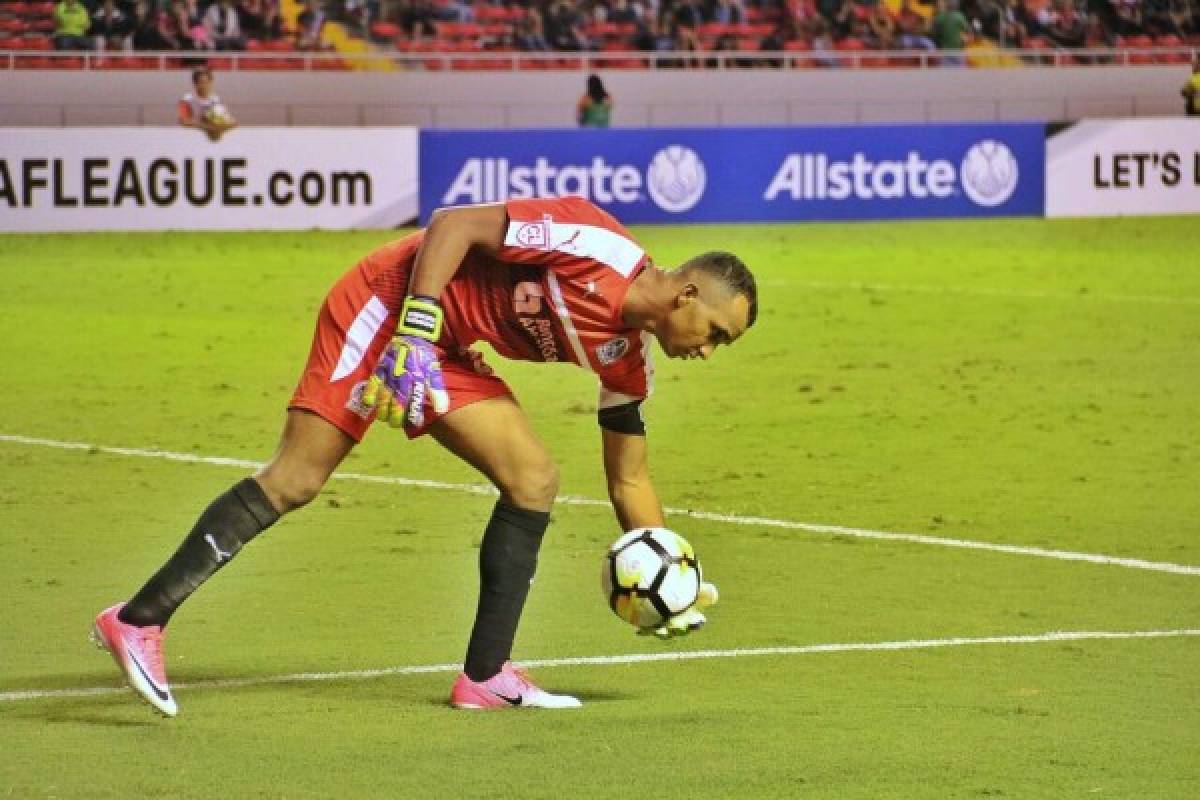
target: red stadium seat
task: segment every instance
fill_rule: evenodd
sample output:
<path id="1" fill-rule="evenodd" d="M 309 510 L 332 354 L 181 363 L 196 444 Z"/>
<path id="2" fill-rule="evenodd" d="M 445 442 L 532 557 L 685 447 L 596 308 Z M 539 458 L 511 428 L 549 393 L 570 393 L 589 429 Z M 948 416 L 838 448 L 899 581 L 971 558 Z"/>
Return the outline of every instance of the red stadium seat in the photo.
<path id="1" fill-rule="evenodd" d="M 612 57 L 597 58 L 595 62 L 597 68 L 612 69 L 638 69 L 646 67 L 645 60 L 632 56 L 637 52 L 632 44 L 622 41 L 612 41 L 605 44 L 602 49 L 605 54 L 616 54 Z"/>
<path id="2" fill-rule="evenodd" d="M 473 23 L 457 23 L 445 22 L 436 24 L 439 38 L 456 39 L 477 39 L 483 35 L 483 29 L 479 24 Z"/>
<path id="3" fill-rule="evenodd" d="M 866 44 L 861 40 L 851 37 L 837 41 L 834 48 L 841 53 L 846 55 L 838 59 L 838 64 L 843 67 L 854 68 L 864 65 L 863 58 L 853 56 L 867 50 Z"/>
<path id="4" fill-rule="evenodd" d="M 1125 50 L 1147 50 L 1153 47 L 1153 40 L 1148 36 L 1142 35 L 1124 38 L 1118 37 L 1117 42 L 1118 49 Z M 1142 65 L 1153 64 L 1155 60 L 1153 55 L 1147 52 L 1131 52 L 1126 54 L 1127 63 L 1134 65 Z"/>
<path id="5" fill-rule="evenodd" d="M 81 57 L 72 57 L 50 58 L 47 57 L 48 67 L 55 69 L 83 69 L 85 65 L 85 60 Z"/>
<path id="6" fill-rule="evenodd" d="M 592 39 L 609 39 L 619 37 L 618 26 L 613 23 L 594 23 L 586 28 L 585 32 L 588 37 Z"/>
<path id="7" fill-rule="evenodd" d="M 489 5 L 485 3 L 476 8 L 474 12 L 475 19 L 482 24 L 500 22 L 506 22 L 509 18 L 509 14 L 507 9 L 503 7 Z"/>
<path id="8" fill-rule="evenodd" d="M 315 71 L 345 71 L 351 68 L 342 58 L 314 58 L 311 62 L 311 69 Z"/>
<path id="9" fill-rule="evenodd" d="M 697 27 L 696 31 L 698 36 L 704 39 L 716 39 L 726 35 L 735 35 L 735 26 L 716 23 L 706 23 Z"/>
<path id="10" fill-rule="evenodd" d="M 1185 49 L 1188 45 L 1179 37 L 1172 34 L 1166 34 L 1158 37 L 1155 41 L 1155 45 L 1162 48 L 1178 49 L 1178 52 L 1157 54 L 1155 58 L 1158 63 L 1177 64 L 1189 64 L 1191 60 Z"/>
<path id="11" fill-rule="evenodd" d="M 784 43 L 783 49 L 788 52 L 802 53 L 809 54 L 807 57 L 801 57 L 790 59 L 791 66 L 799 68 L 819 68 L 823 65 L 811 56 L 812 50 L 812 46 L 810 42 L 805 40 L 792 40 Z"/>
<path id="12" fill-rule="evenodd" d="M 377 22 L 372 24 L 370 30 L 372 38 L 378 41 L 389 41 L 394 39 L 400 35 L 402 31 L 399 25 L 387 22 Z"/>
<path id="13" fill-rule="evenodd" d="M 43 56 L 19 56 L 14 59 L 14 66 L 18 69 L 33 69 L 42 70 L 51 68 L 54 66 L 51 62 L 50 58 Z"/>

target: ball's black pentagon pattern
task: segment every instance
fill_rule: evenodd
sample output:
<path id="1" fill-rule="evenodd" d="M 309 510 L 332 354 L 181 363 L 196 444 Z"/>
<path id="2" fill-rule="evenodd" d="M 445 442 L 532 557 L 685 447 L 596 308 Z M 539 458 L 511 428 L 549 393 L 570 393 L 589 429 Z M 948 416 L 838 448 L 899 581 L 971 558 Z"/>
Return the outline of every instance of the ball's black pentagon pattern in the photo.
<path id="1" fill-rule="evenodd" d="M 677 556 L 668 551 L 655 537 L 654 529 L 641 529 L 640 534 L 626 542 L 621 547 L 610 550 L 607 555 L 607 565 L 611 590 L 608 598 L 610 609 L 618 614 L 618 603 L 622 598 L 637 597 L 648 601 L 660 618 L 659 623 L 685 609 L 672 610 L 661 596 L 660 591 L 669 573 L 671 567 L 681 565 L 695 569 L 699 568 L 697 558 L 685 554 Z M 623 552 L 642 543 L 659 557 L 660 567 L 646 588 L 622 586 L 619 581 L 617 569 L 617 560 Z"/>

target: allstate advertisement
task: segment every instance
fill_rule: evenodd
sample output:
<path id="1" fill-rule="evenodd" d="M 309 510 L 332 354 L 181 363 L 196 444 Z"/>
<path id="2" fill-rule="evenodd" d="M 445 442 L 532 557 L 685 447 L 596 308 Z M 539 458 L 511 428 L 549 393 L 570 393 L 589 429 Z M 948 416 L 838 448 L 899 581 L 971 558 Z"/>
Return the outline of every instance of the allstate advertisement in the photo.
<path id="1" fill-rule="evenodd" d="M 422 222 L 439 206 L 498 201 L 511 197 L 583 195 L 628 223 L 833 220 L 1042 215 L 1044 208 L 1044 128 L 1041 124 L 975 124 L 693 129 L 456 131 L 421 131 L 420 204 Z"/>
<path id="2" fill-rule="evenodd" d="M 213 144 L 199 131 L 180 128 L 0 128 L 0 231 L 215 230 L 392 227 L 413 221 L 417 214 L 417 132 L 415 128 L 238 128 Z"/>

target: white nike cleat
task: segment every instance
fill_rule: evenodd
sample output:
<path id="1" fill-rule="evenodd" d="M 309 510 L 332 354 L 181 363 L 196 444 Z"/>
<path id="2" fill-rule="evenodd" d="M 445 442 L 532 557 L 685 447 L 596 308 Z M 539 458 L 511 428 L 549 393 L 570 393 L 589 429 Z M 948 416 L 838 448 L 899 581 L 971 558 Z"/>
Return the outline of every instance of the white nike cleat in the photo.
<path id="1" fill-rule="evenodd" d="M 92 641 L 100 648 L 108 651 L 121 669 L 132 688 L 164 716 L 172 717 L 177 714 L 178 709 L 166 679 L 162 653 L 163 628 L 158 626 L 141 627 L 124 623 L 117 616 L 123 607 L 123 603 L 111 607 L 100 613 L 95 620 L 91 636 Z"/>
<path id="2" fill-rule="evenodd" d="M 524 672 L 506 661 L 498 674 L 483 682 L 474 682 L 464 673 L 460 673 L 453 686 L 450 701 L 455 708 L 464 709 L 521 708 L 578 708 L 583 704 L 573 696 L 552 694 L 535 686 Z"/>

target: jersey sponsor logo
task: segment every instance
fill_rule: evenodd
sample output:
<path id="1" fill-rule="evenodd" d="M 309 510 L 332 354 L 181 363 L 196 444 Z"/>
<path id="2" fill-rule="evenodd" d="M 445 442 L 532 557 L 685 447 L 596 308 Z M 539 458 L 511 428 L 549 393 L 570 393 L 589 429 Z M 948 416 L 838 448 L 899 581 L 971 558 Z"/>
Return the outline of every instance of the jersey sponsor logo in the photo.
<path id="1" fill-rule="evenodd" d="M 544 156 L 537 157 L 532 164 L 517 163 L 507 158 L 470 157 L 465 160 L 442 198 L 442 205 L 496 202 L 512 198 L 579 196 L 601 204 L 633 204 L 645 201 L 647 193 L 656 206 L 669 213 L 682 213 L 694 207 L 703 196 L 706 185 L 706 169 L 696 150 L 680 145 L 670 145 L 657 151 L 643 170 L 634 164 L 612 164 L 600 155 L 594 156 L 589 164 L 556 164 Z M 539 235 L 535 227 L 521 227 L 520 232 L 532 237 Z M 527 246 L 549 246 L 548 239 L 521 243 Z"/>
<path id="2" fill-rule="evenodd" d="M 601 365 L 606 366 L 613 364 L 629 352 L 630 346 L 629 340 L 623 337 L 619 337 L 608 341 L 600 345 L 595 349 L 597 360 Z"/>
<path id="3" fill-rule="evenodd" d="M 706 185 L 706 171 L 703 163 L 695 150 L 679 145 L 672 145 L 658 151 L 651 160 L 647 173 L 647 189 L 652 200 L 662 209 L 670 213 L 682 213 L 694 207 L 703 196 Z"/>
<path id="4" fill-rule="evenodd" d="M 364 404 L 362 397 L 363 392 L 367 384 L 367 380 L 363 380 L 356 383 L 352 388 L 348 399 L 344 407 L 363 419 L 368 419 L 372 409 Z"/>
<path id="5" fill-rule="evenodd" d="M 546 217 L 541 221 L 524 223 L 517 230 L 515 236 L 517 243 L 525 247 L 541 249 L 550 249 L 550 218 Z"/>
<path id="6" fill-rule="evenodd" d="M 979 142 L 968 148 L 958 169 L 952 161 L 944 159 L 925 160 L 919 151 L 911 150 L 903 160 L 883 159 L 874 162 L 861 151 L 846 160 L 832 159 L 825 153 L 791 153 L 785 158 L 763 194 L 764 200 L 876 200 L 945 199 L 955 196 L 961 190 L 976 205 L 995 208 L 1011 197 L 1018 184 L 1017 160 L 1011 150 L 1001 142 L 989 139 Z"/>
<path id="7" fill-rule="evenodd" d="M 513 311 L 516 316 L 518 324 L 542 359 L 547 362 L 562 361 L 558 341 L 550 316 L 551 312 L 545 301 L 545 290 L 538 281 L 529 279 L 537 276 L 537 271 L 531 268 L 513 272 L 513 277 L 517 279 L 513 287 Z"/>
<path id="8" fill-rule="evenodd" d="M 522 329 L 532 341 L 544 361 L 549 362 L 561 361 L 558 345 L 551 320 L 545 317 L 520 316 L 518 321 Z"/>

